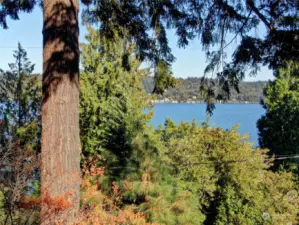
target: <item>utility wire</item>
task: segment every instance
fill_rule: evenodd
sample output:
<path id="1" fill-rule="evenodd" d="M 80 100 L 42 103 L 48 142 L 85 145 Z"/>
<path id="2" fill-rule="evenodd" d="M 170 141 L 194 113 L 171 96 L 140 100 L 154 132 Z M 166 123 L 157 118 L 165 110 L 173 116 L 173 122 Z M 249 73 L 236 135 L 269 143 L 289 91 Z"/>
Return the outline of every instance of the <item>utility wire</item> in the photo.
<path id="1" fill-rule="evenodd" d="M 192 163 L 188 163 L 188 165 L 193 165 L 210 164 L 219 164 L 236 163 L 241 163 L 250 161 L 250 159 L 245 159 L 241 160 L 234 160 L 222 161 L 206 162 Z M 299 158 L 299 155 L 288 155 L 290 156 L 285 155 L 284 157 L 275 157 L 266 159 L 266 161 L 274 161 L 279 160 L 292 159 Z M 112 170 L 119 169 L 129 169 L 142 171 L 144 170 L 132 167 L 111 167 L 107 168 L 110 170 L 111 168 Z"/>
<path id="2" fill-rule="evenodd" d="M 296 156 L 290 156 L 278 157 L 274 157 L 273 160 L 282 160 L 286 159 L 299 158 L 299 155 L 294 155 Z"/>
<path id="3" fill-rule="evenodd" d="M 44 47 L 35 46 L 31 46 L 25 47 L 27 46 L 21 46 L 25 49 L 41 49 Z M 17 46 L 0 46 L 1 49 L 17 49 Z"/>

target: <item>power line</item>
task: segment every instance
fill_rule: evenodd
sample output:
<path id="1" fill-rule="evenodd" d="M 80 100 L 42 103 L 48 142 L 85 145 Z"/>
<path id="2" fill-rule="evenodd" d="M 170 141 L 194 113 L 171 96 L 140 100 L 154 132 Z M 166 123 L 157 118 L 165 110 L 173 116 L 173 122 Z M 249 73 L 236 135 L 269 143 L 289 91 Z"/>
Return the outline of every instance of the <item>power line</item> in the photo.
<path id="1" fill-rule="evenodd" d="M 41 49 L 44 47 L 34 46 L 22 46 L 22 48 L 27 49 Z M 17 49 L 17 46 L 0 46 L 1 49 Z"/>
<path id="2" fill-rule="evenodd" d="M 242 163 L 252 161 L 251 159 L 241 159 L 239 160 L 235 160 L 219 161 L 212 161 L 204 162 L 192 163 L 188 163 L 188 165 L 193 165 L 210 164 L 223 164 L 238 163 Z M 282 157 L 273 156 L 275 157 L 265 159 L 266 162 L 281 160 L 290 159 L 294 159 L 299 158 L 299 155 L 286 155 Z"/>
<path id="3" fill-rule="evenodd" d="M 278 157 L 274 157 L 273 160 L 281 160 L 288 159 L 299 158 L 299 155 L 293 155 L 295 156 L 290 156 Z"/>
<path id="4" fill-rule="evenodd" d="M 222 164 L 235 163 L 239 163 L 248 162 L 252 160 L 250 159 L 244 159 L 242 160 L 236 160 L 218 161 L 203 162 L 193 163 L 188 163 L 188 165 L 194 165 L 211 164 Z M 288 155 L 290 156 L 285 155 L 284 157 L 276 157 L 265 159 L 267 161 L 272 161 L 281 160 L 290 159 L 299 158 L 299 155 Z M 123 166 L 125 167 L 108 167 L 109 171 L 111 168 L 112 170 L 125 169 L 130 169 L 134 170 L 145 171 L 143 170 L 138 168 Z M 186 163 L 185 165 L 187 165 Z"/>

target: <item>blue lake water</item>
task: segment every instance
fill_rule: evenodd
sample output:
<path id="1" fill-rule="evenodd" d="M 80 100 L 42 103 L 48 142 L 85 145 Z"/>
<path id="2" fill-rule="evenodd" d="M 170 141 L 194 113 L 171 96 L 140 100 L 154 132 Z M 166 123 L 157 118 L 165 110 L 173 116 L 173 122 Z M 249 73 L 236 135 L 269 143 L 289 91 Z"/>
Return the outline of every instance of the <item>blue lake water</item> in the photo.
<path id="1" fill-rule="evenodd" d="M 228 129 L 232 128 L 235 124 L 239 124 L 239 133 L 242 134 L 248 133 L 251 141 L 256 145 L 258 145 L 258 131 L 256 125 L 257 120 L 266 112 L 259 104 L 216 104 L 216 108 L 213 113 L 210 119 L 210 126 L 218 126 L 224 129 Z M 186 121 L 191 122 L 194 118 L 199 123 L 206 121 L 206 104 L 183 104 L 156 104 L 154 107 L 154 116 L 150 124 L 156 127 L 160 124 L 164 124 L 166 118 L 171 118 L 174 122 L 178 123 L 181 121 Z"/>

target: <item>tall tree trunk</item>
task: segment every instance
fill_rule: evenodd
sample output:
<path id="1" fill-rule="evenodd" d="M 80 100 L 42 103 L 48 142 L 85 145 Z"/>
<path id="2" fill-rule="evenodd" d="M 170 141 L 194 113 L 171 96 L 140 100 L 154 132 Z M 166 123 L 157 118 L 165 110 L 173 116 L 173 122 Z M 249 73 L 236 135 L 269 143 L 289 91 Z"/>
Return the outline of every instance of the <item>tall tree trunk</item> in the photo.
<path id="1" fill-rule="evenodd" d="M 22 80 L 21 69 L 22 65 L 21 64 L 21 60 L 20 43 L 18 43 L 18 54 L 17 58 L 18 64 L 18 75 L 17 92 L 17 96 L 18 112 L 18 119 L 17 123 L 18 127 L 20 127 L 22 126 L 21 105 L 21 101 L 22 85 Z"/>
<path id="2" fill-rule="evenodd" d="M 43 94 L 42 117 L 42 138 L 41 169 L 41 196 L 42 200 L 41 211 L 41 224 L 44 225 L 61 223 L 62 224 L 71 224 L 76 218 L 79 208 L 80 170 L 80 149 L 79 126 L 79 84 L 78 80 L 79 72 L 79 55 L 78 36 L 79 32 L 78 21 L 78 13 L 79 9 L 78 0 L 44 0 L 43 57 Z"/>

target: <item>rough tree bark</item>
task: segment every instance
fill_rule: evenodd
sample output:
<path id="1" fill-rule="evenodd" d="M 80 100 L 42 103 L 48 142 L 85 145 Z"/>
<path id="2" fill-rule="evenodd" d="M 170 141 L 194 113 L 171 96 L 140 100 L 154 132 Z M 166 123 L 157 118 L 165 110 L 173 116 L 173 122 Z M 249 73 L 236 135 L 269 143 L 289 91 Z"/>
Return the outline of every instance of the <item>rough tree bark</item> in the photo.
<path id="1" fill-rule="evenodd" d="M 43 55 L 43 94 L 42 117 L 42 142 L 41 165 L 41 196 L 42 200 L 41 209 L 41 224 L 44 225 L 61 223 L 62 224 L 71 224 L 75 220 L 79 207 L 80 171 L 80 149 L 79 126 L 79 84 L 78 80 L 79 72 L 79 53 L 78 36 L 79 32 L 78 21 L 78 13 L 79 9 L 78 0 L 44 0 Z"/>

